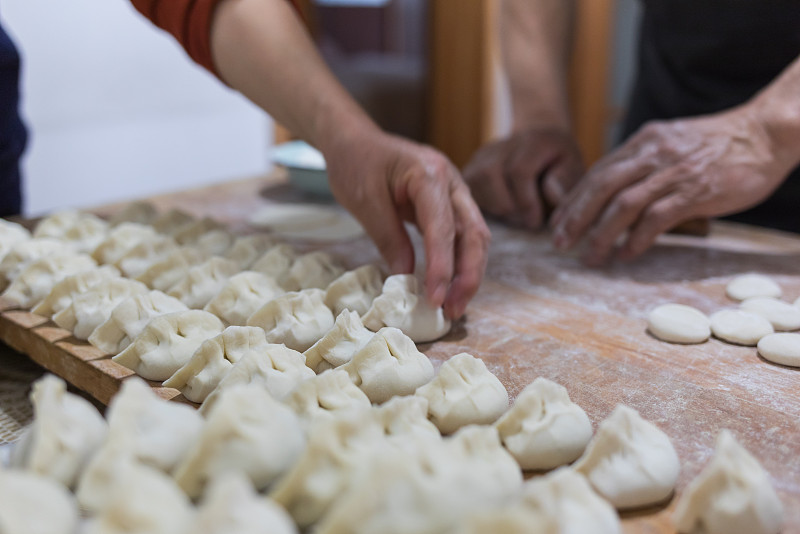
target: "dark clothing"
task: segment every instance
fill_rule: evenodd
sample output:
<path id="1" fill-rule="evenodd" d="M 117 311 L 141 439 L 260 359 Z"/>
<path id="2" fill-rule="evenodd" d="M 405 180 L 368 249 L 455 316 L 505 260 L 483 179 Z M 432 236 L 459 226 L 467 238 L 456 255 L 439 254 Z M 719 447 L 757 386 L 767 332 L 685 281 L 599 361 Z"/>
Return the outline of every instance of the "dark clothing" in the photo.
<path id="1" fill-rule="evenodd" d="M 649 120 L 679 118 L 718 112 L 745 102 L 779 75 L 781 71 L 800 55 L 800 0 L 643 0 L 644 12 L 640 29 L 638 71 L 624 127 L 625 138 Z M 800 217 L 796 214 L 800 203 L 800 169 L 796 169 L 777 192 L 761 205 L 731 218 L 745 222 L 800 232 Z"/>
<path id="2" fill-rule="evenodd" d="M 20 57 L 12 41 L 0 25 L 0 216 L 19 214 L 21 210 L 21 195 L 20 158 L 25 147 L 27 136 L 26 131 L 19 114 L 19 81 Z"/>

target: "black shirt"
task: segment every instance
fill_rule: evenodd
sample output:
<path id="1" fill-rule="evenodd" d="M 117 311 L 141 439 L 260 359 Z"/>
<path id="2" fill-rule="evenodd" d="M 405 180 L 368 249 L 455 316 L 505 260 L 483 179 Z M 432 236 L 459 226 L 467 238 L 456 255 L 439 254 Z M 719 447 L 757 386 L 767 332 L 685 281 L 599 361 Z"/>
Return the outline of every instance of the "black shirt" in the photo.
<path id="1" fill-rule="evenodd" d="M 21 191 L 19 161 L 26 144 L 26 131 L 19 114 L 19 80 L 20 56 L 11 40 L 0 25 L 0 216 L 18 214 L 21 210 Z"/>

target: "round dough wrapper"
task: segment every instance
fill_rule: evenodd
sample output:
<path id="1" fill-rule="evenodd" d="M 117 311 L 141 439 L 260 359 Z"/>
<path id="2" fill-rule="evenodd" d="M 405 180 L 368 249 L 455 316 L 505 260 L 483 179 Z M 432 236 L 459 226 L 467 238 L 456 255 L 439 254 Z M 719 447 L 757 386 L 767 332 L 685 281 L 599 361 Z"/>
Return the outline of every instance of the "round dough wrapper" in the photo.
<path id="1" fill-rule="evenodd" d="M 740 306 L 742 310 L 762 316 L 770 322 L 776 331 L 792 331 L 800 329 L 800 308 L 789 303 L 772 297 L 754 297 L 744 300 Z"/>
<path id="2" fill-rule="evenodd" d="M 669 303 L 659 306 L 652 310 L 648 316 L 648 330 L 656 337 L 661 340 L 674 343 L 688 344 L 703 343 L 710 337 L 711 332 L 709 319 L 703 312 L 692 307 L 680 304 Z"/>
<path id="3" fill-rule="evenodd" d="M 762 316 L 738 309 L 725 309 L 714 313 L 710 316 L 711 330 L 716 337 L 722 340 L 739 345 L 754 346 L 758 343 L 760 339 L 775 332 L 769 321 Z"/>
<path id="4" fill-rule="evenodd" d="M 757 346 L 759 354 L 766 359 L 772 362 L 784 365 L 796 367 L 800 367 L 800 334 L 796 333 L 776 333 L 765 336 L 759 341 Z"/>
<path id="5" fill-rule="evenodd" d="M 754 297 L 771 297 L 778 298 L 783 294 L 780 286 L 770 278 L 759 274 L 745 274 L 735 278 L 726 286 L 726 294 L 732 299 L 740 301 Z"/>

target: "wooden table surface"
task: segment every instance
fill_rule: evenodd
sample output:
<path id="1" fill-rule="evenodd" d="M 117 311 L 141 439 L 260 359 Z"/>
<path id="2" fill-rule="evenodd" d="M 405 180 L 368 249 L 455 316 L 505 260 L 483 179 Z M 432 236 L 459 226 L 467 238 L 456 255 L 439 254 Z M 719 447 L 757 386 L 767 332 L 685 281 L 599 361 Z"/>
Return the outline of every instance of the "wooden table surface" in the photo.
<path id="1" fill-rule="evenodd" d="M 683 464 L 677 490 L 679 494 L 710 459 L 718 430 L 728 427 L 769 472 L 785 508 L 785 533 L 800 533 L 800 370 L 769 363 L 759 357 L 755 348 L 730 345 L 713 339 L 701 345 L 685 346 L 663 343 L 646 334 L 645 316 L 650 309 L 662 303 L 677 302 L 692 305 L 707 313 L 736 304 L 725 297 L 725 285 L 736 273 L 757 272 L 772 276 L 783 288 L 787 301 L 800 297 L 800 238 L 787 234 L 716 222 L 708 238 L 668 236 L 635 263 L 613 265 L 601 270 L 584 268 L 574 255 L 554 252 L 547 236 L 492 225 L 493 238 L 485 282 L 467 310 L 467 315 L 444 340 L 420 347 L 436 364 L 463 350 L 483 359 L 507 387 L 512 398 L 539 375 L 565 385 L 572 399 L 585 409 L 595 426 L 620 403 L 633 407 L 671 436 Z M 309 201 L 286 186 L 281 177 L 275 175 L 152 198 L 158 208 L 178 207 L 198 215 L 209 215 L 230 224 L 236 230 L 248 231 L 247 216 L 272 202 Z M 674 532 L 669 517 L 675 507 L 675 499 L 667 506 L 624 516 L 625 532 Z M 351 268 L 380 258 L 367 237 L 350 242 L 316 247 L 338 254 Z"/>

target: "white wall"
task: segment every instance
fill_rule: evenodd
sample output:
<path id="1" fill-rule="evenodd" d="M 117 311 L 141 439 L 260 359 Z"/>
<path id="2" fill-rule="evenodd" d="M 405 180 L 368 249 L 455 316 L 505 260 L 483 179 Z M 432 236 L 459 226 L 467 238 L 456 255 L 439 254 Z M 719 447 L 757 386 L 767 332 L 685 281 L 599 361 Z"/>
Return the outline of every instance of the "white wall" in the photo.
<path id="1" fill-rule="evenodd" d="M 23 53 L 23 111 L 31 136 L 23 167 L 25 175 L 25 213 L 34 215 L 62 207 L 84 207 L 261 173 L 268 169 L 267 154 L 273 129 L 266 115 L 190 61 L 172 37 L 151 25 L 125 0 L 74 0 L 44 3 L 30 0 L 3 0 L 0 19 Z"/>

